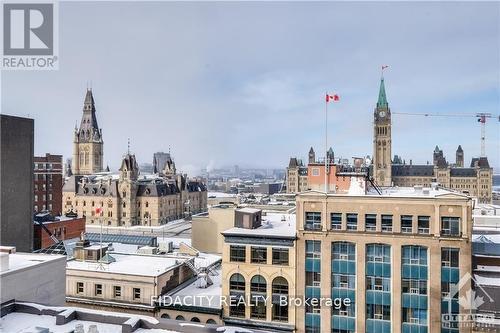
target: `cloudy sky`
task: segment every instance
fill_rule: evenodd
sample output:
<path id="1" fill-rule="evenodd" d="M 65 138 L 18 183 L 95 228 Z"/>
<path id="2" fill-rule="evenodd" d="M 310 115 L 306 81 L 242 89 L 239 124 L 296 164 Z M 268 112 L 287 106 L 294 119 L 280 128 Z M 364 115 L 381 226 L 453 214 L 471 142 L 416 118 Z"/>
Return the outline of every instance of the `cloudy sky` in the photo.
<path id="1" fill-rule="evenodd" d="M 86 86 L 91 80 L 96 102 L 98 119 L 105 141 L 105 163 L 117 169 L 130 137 L 132 150 L 141 162 L 151 162 L 153 152 L 171 149 L 178 166 L 187 171 L 207 166 L 233 165 L 267 167 L 285 167 L 291 155 L 305 157 L 311 145 L 319 152 L 324 146 L 324 92 L 340 93 L 341 102 L 331 106 L 329 113 L 329 140 L 337 156 L 347 157 L 371 154 L 373 109 L 377 97 L 382 63 L 390 66 L 385 75 L 388 98 L 392 112 L 419 112 L 465 114 L 480 112 L 500 113 L 500 3 L 444 2 L 413 3 L 409 2 L 299 3 L 270 2 L 194 3 L 141 3 L 137 2 L 85 3 L 60 3 L 60 70 L 50 72 L 2 72 L 2 112 L 35 118 L 35 154 L 49 152 L 71 156 L 73 129 L 80 117 Z M 443 148 L 448 160 L 454 161 L 454 150 L 461 143 L 467 161 L 480 153 L 480 127 L 474 117 L 414 117 L 393 114 L 393 152 L 415 163 L 425 163 L 432 158 L 432 152 L 436 144 Z M 493 166 L 500 167 L 500 124 L 492 121 L 487 126 L 487 153 Z"/>

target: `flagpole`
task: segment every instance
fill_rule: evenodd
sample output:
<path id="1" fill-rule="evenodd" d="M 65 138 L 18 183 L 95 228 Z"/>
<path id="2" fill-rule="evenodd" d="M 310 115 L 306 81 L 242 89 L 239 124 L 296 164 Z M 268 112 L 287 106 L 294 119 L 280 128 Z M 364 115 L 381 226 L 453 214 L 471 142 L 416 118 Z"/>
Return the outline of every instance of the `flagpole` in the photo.
<path id="1" fill-rule="evenodd" d="M 324 182 L 324 186 L 326 195 L 328 193 L 327 172 L 328 146 L 328 138 L 327 134 L 328 130 L 328 92 L 326 92 L 325 95 L 325 161 Z"/>

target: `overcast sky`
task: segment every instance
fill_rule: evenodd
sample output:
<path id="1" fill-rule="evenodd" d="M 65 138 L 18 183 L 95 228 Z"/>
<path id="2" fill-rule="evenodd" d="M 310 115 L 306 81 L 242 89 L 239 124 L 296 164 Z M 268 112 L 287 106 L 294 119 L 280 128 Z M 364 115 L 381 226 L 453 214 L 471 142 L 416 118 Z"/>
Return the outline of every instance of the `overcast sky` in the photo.
<path id="1" fill-rule="evenodd" d="M 324 91 L 339 93 L 342 102 L 331 105 L 329 112 L 329 142 L 338 157 L 372 155 L 373 109 L 377 99 L 382 63 L 390 66 L 385 75 L 387 96 L 392 112 L 472 113 L 481 112 L 500 113 L 500 2 L 361 3 L 243 3 L 141 3 L 137 2 L 87 3 L 62 2 L 60 6 L 60 70 L 48 72 L 2 72 L 2 112 L 35 118 L 35 154 L 48 152 L 71 157 L 73 128 L 80 120 L 87 81 L 92 81 L 99 125 L 103 129 L 105 161 L 112 168 L 117 168 L 130 140 L 132 150 L 141 162 L 151 162 L 153 152 L 171 150 L 179 168 L 190 171 L 208 166 L 232 165 L 266 167 L 285 167 L 290 156 L 306 157 L 309 147 L 313 146 L 320 156 L 324 148 Z M 449 161 L 454 162 L 456 146 L 462 145 L 467 163 L 480 153 L 480 127 L 475 118 L 433 118 L 393 115 L 393 153 L 418 164 L 431 160 L 435 144 L 443 149 Z M 500 124 L 492 120 L 487 126 L 487 153 L 493 166 L 500 167 Z"/>

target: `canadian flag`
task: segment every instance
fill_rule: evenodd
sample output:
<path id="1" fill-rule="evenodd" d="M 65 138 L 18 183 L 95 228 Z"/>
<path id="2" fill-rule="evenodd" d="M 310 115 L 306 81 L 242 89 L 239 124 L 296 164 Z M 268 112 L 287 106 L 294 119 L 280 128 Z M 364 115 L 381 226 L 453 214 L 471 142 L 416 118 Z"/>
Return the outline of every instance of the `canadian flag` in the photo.
<path id="1" fill-rule="evenodd" d="M 102 209 L 103 208 L 99 207 L 95 209 L 95 213 L 98 214 L 102 213 Z"/>
<path id="2" fill-rule="evenodd" d="M 330 94 L 326 94 L 326 101 L 327 103 L 332 100 L 333 101 L 339 101 L 339 95 L 335 94 L 331 95 Z"/>

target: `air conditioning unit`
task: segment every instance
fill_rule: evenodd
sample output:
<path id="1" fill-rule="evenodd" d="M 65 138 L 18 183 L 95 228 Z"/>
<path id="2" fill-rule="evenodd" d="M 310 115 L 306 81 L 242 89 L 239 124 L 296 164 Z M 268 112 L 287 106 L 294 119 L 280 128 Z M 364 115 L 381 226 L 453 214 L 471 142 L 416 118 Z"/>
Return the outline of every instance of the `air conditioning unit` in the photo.
<path id="1" fill-rule="evenodd" d="M 418 265 L 419 263 L 419 259 L 410 259 L 410 264 L 413 265 Z"/>
<path id="2" fill-rule="evenodd" d="M 344 282 L 341 282 L 340 284 L 340 288 L 348 288 L 348 283 Z"/>
<path id="3" fill-rule="evenodd" d="M 381 291 L 383 290 L 383 286 L 381 285 L 375 285 L 374 288 L 374 290 Z"/>
<path id="4" fill-rule="evenodd" d="M 382 320 L 383 318 L 383 314 L 374 314 L 374 319 L 377 319 Z"/>
<path id="5" fill-rule="evenodd" d="M 340 260 L 348 260 L 348 255 L 346 254 L 340 254 Z"/>
<path id="6" fill-rule="evenodd" d="M 410 288 L 410 294 L 419 294 L 419 289 L 417 288 Z"/>
<path id="7" fill-rule="evenodd" d="M 419 323 L 419 318 L 410 318 L 410 323 L 417 324 Z"/>
<path id="8" fill-rule="evenodd" d="M 450 267 L 451 266 L 450 261 L 442 261 L 442 266 L 445 267 Z"/>
<path id="9" fill-rule="evenodd" d="M 348 315 L 348 311 L 344 310 L 340 310 L 339 313 L 340 316 L 347 316 Z"/>
<path id="10" fill-rule="evenodd" d="M 383 262 L 383 257 L 381 256 L 374 256 L 374 261 L 377 262 Z"/>
<path id="11" fill-rule="evenodd" d="M 441 295 L 442 293 L 442 298 L 450 298 L 450 293 L 448 292 L 442 292 Z"/>

